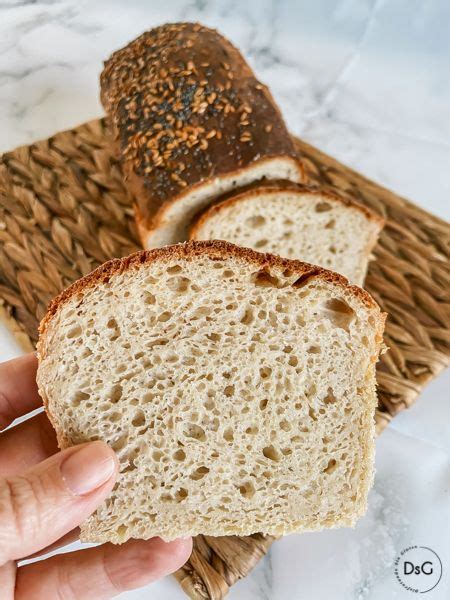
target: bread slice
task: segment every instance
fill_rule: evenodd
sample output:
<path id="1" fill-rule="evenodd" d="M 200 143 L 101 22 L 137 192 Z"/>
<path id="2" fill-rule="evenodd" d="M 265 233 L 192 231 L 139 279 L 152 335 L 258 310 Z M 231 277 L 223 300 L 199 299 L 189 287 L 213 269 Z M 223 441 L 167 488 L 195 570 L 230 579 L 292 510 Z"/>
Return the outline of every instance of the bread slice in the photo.
<path id="1" fill-rule="evenodd" d="M 210 203 L 217 195 L 261 179 L 281 178 L 297 182 L 305 180 L 303 168 L 280 112 L 268 88 L 259 82 L 238 49 L 216 31 L 195 23 L 174 23 L 160 26 L 146 32 L 112 55 L 105 64 L 101 77 L 101 100 L 112 124 L 124 173 L 137 204 L 136 213 L 138 227 L 144 247 L 150 248 L 185 240 L 187 236 L 187 226 L 195 213 Z"/>
<path id="2" fill-rule="evenodd" d="M 277 534 L 354 524 L 365 511 L 368 491 L 372 483 L 374 454 L 375 365 L 381 344 L 384 316 L 370 296 L 340 276 L 314 266 L 215 241 L 185 243 L 110 261 L 75 283 L 52 302 L 40 326 L 38 386 L 62 448 L 90 440 L 105 439 L 119 455 L 120 474 L 112 494 L 82 526 L 83 541 L 122 543 L 129 538 L 160 536 L 166 540 L 188 535 Z"/>
<path id="3" fill-rule="evenodd" d="M 190 232 L 190 240 L 220 239 L 261 251 L 274 253 L 289 258 L 294 258 L 316 264 L 340 273 L 357 285 L 363 285 L 370 255 L 384 223 L 383 219 L 367 208 L 347 198 L 328 191 L 299 185 L 274 184 L 270 186 L 254 187 L 244 192 L 231 195 L 225 200 L 212 205 L 193 221 Z"/>

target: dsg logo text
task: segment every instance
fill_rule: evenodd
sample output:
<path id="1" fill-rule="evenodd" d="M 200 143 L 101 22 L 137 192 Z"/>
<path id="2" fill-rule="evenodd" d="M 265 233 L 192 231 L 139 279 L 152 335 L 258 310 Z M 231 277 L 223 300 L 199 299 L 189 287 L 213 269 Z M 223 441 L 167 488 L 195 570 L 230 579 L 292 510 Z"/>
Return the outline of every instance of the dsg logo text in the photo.
<path id="1" fill-rule="evenodd" d="M 395 574 L 398 581 L 405 589 L 414 593 L 426 593 L 435 588 L 440 582 L 442 575 L 442 563 L 436 552 L 429 548 L 424 546 L 410 546 L 402 551 L 395 561 Z"/>

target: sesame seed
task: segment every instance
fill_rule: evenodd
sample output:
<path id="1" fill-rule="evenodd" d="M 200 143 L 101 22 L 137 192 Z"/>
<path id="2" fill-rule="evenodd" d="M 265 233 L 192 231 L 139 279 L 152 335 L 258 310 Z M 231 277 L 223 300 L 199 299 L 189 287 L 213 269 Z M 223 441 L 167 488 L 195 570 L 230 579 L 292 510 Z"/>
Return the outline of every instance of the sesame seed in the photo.
<path id="1" fill-rule="evenodd" d="M 197 162 L 200 169 L 213 169 L 213 163 L 209 145 L 211 139 L 221 140 L 226 136 L 227 150 L 231 148 L 236 161 L 242 160 L 233 143 L 253 143 L 249 129 L 252 110 L 248 105 L 252 90 L 234 85 L 234 74 L 240 72 L 238 68 L 234 71 L 235 60 L 221 62 L 214 46 L 214 32 L 197 25 L 179 24 L 159 27 L 145 34 L 114 55 L 113 59 L 107 62 L 101 79 L 108 83 L 107 103 L 109 112 L 123 146 L 123 155 L 136 172 L 148 176 L 152 189 L 163 198 L 174 185 L 185 187 L 188 183 L 181 179 L 180 173 L 187 171 Z M 203 42 L 196 46 L 204 31 L 212 38 L 211 57 L 212 65 L 206 58 Z M 254 81 L 249 82 L 253 89 L 263 89 L 263 85 Z M 237 121 L 241 128 L 234 135 L 230 129 Z M 229 116 L 237 112 L 240 118 L 235 121 Z M 184 50 L 184 60 L 180 64 L 180 50 Z"/>

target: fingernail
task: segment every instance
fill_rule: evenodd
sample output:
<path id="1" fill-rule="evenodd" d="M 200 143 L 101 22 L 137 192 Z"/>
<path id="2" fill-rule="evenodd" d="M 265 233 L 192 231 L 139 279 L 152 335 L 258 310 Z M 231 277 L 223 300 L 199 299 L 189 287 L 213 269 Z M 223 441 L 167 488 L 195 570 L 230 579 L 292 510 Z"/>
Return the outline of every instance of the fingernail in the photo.
<path id="1" fill-rule="evenodd" d="M 62 477 L 69 489 L 76 495 L 82 496 L 90 493 L 98 488 L 109 480 L 115 471 L 115 462 L 110 449 L 105 445 L 101 443 L 93 443 L 83 446 L 69 455 L 63 462 L 60 468 Z"/>

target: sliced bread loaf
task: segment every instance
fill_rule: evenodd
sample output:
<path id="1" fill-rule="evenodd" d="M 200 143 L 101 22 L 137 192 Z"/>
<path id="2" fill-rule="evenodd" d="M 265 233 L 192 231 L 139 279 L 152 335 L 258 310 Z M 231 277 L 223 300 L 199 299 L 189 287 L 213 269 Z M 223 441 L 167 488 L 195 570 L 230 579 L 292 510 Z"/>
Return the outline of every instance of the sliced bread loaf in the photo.
<path id="1" fill-rule="evenodd" d="M 238 49 L 216 31 L 195 23 L 173 23 L 163 25 L 146 32 L 112 55 L 106 63 L 101 76 L 101 94 L 102 102 L 112 124 L 124 173 L 137 201 L 136 214 L 138 227 L 144 247 L 151 248 L 185 240 L 187 236 L 187 226 L 195 213 L 210 203 L 217 195 L 261 179 L 281 178 L 298 182 L 305 180 L 303 169 L 278 107 L 267 87 L 259 82 Z"/>
<path id="2" fill-rule="evenodd" d="M 383 226 L 383 219 L 370 210 L 353 201 L 334 193 L 304 186 L 278 183 L 272 186 L 253 187 L 244 192 L 233 195 L 209 207 L 192 223 L 189 238 L 198 240 L 217 239 L 226 240 L 239 245 L 313 263 L 342 274 L 358 286 L 363 284 L 371 251 Z"/>
<path id="3" fill-rule="evenodd" d="M 198 534 L 215 535 L 264 533 L 277 534 L 354 524 L 365 511 L 368 491 L 372 482 L 374 453 L 375 367 L 382 337 L 384 316 L 367 292 L 349 285 L 341 276 L 307 264 L 217 242 L 190 242 L 112 260 L 68 288 L 53 301 L 40 327 L 38 385 L 61 448 L 98 438 L 107 441 L 118 454 L 121 472 L 112 494 L 82 526 L 82 540 L 121 543 L 131 537 L 146 538 L 158 535 L 165 539 Z"/>

